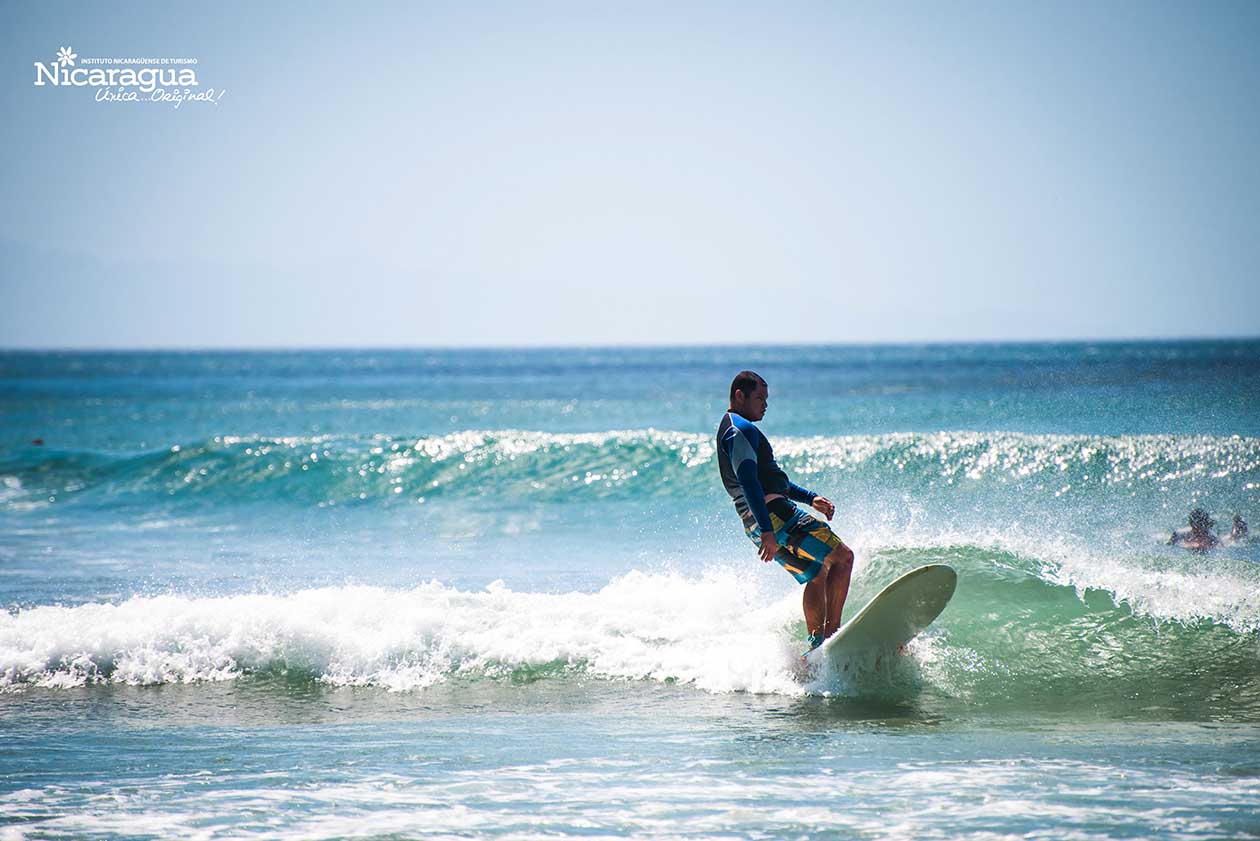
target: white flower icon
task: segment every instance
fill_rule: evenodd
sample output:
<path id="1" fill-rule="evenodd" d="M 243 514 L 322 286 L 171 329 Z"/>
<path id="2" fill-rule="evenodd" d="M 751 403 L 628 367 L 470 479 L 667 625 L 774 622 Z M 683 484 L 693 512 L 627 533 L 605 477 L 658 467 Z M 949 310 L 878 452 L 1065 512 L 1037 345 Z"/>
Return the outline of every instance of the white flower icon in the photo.
<path id="1" fill-rule="evenodd" d="M 61 47 L 57 55 L 56 60 L 59 65 L 63 67 L 68 66 L 73 66 L 77 57 L 76 53 L 72 52 L 72 48 L 68 47 Z"/>

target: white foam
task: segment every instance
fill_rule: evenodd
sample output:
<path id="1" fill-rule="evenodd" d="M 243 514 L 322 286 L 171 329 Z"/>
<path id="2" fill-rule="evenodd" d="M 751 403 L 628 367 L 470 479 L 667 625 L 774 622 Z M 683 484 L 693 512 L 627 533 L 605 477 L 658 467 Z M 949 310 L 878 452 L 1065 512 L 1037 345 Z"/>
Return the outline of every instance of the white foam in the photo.
<path id="1" fill-rule="evenodd" d="M 0 476 L 0 504 L 22 496 L 25 492 L 22 483 L 18 477 L 9 475 Z"/>
<path id="2" fill-rule="evenodd" d="M 1140 559 L 1119 557 L 1092 552 L 1070 553 L 1060 559 L 1056 577 L 1058 582 L 1074 587 L 1079 593 L 1089 589 L 1103 590 L 1109 593 L 1117 604 L 1126 604 L 1134 613 L 1162 621 L 1171 621 L 1189 625 L 1205 621 L 1226 626 L 1239 633 L 1250 633 L 1260 630 L 1260 575 L 1252 564 L 1197 566 L 1198 556 L 1183 564 L 1158 566 L 1143 563 Z"/>
<path id="3" fill-rule="evenodd" d="M 1030 825 L 1050 827 L 1038 836 L 1077 839 L 1109 837 L 1116 826 L 1132 828 L 1135 835 L 1184 838 L 1229 837 L 1260 796 L 1260 780 L 1219 775 L 1210 768 L 1142 767 L 1133 761 L 1080 758 L 934 755 L 872 763 L 853 770 L 797 750 L 786 762 L 750 769 L 746 756 L 715 758 L 706 766 L 647 758 L 612 766 L 600 759 L 555 759 L 526 765 L 499 763 L 429 774 L 363 772 L 338 781 L 300 780 L 226 771 L 216 772 L 212 789 L 204 778 L 125 779 L 21 791 L 20 799 L 0 795 L 0 820 L 16 821 L 40 837 L 84 835 L 95 837 L 330 839 L 386 837 L 543 839 L 579 835 L 592 838 L 793 837 L 816 835 L 880 838 L 1023 837 Z M 800 776 L 811 776 L 817 784 L 803 790 Z"/>
<path id="4" fill-rule="evenodd" d="M 1187 625 L 1206 622 L 1222 625 L 1240 634 L 1260 631 L 1260 566 L 1245 559 L 1233 557 L 1225 550 L 1209 556 L 1181 552 L 1161 554 L 1154 543 L 1146 552 L 1093 544 L 1081 538 L 1065 534 L 1043 535 L 1016 528 L 1009 530 L 992 529 L 981 532 L 922 532 L 911 528 L 904 531 L 871 529 L 852 545 L 861 557 L 872 557 L 886 550 L 917 549 L 930 550 L 953 546 L 972 546 L 1009 554 L 1028 563 L 1016 572 L 1036 576 L 1049 584 L 1072 587 L 1080 597 L 1090 590 L 1108 593 L 1114 602 L 1157 622 L 1175 622 Z M 990 559 L 985 559 L 990 572 L 1001 572 Z"/>
<path id="5" fill-rule="evenodd" d="M 518 593 L 499 582 L 480 592 L 464 592 L 433 582 L 405 590 L 358 586 L 312 589 L 285 595 L 252 594 L 218 598 L 193 598 L 175 595 L 131 598 L 119 604 L 90 604 L 74 607 L 42 606 L 0 616 L 0 686 L 75 686 L 91 682 L 146 684 L 231 679 L 250 671 L 298 671 L 338 685 L 377 685 L 400 691 L 421 688 L 463 675 L 500 677 L 522 668 L 571 669 L 600 677 L 683 682 L 711 691 L 744 691 L 798 694 L 804 690 L 792 679 L 792 667 L 800 645 L 791 635 L 800 618 L 799 591 L 769 601 L 757 594 L 756 577 L 715 569 L 697 580 L 678 575 L 631 572 L 595 593 Z"/>

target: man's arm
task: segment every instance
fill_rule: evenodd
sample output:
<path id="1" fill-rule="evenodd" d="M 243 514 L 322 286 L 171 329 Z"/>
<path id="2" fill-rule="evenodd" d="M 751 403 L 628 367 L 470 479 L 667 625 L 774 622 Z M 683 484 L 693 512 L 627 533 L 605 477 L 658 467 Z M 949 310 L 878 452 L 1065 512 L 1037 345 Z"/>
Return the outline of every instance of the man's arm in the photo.
<path id="1" fill-rule="evenodd" d="M 733 424 L 723 442 L 727 447 L 727 453 L 734 469 L 746 502 L 760 530 L 760 547 L 759 556 L 763 562 L 768 562 L 774 557 L 779 548 L 765 499 L 764 491 L 759 480 L 757 456 L 760 432 L 749 423 L 746 434 L 740 426 Z"/>
<path id="2" fill-rule="evenodd" d="M 736 426 L 732 426 L 726 437 L 727 452 L 746 501 L 763 535 L 768 533 L 773 535 L 773 528 L 766 502 L 764 492 L 758 476 L 757 449 L 754 442 L 750 442 L 744 432 Z M 750 434 L 756 434 L 756 430 L 750 430 Z"/>
<path id="3" fill-rule="evenodd" d="M 818 494 L 795 484 L 789 481 L 789 490 L 788 495 L 790 499 L 797 502 L 801 502 L 807 505 L 811 505 Z"/>
<path id="4" fill-rule="evenodd" d="M 757 465 L 755 461 L 745 460 L 736 469 L 736 473 L 743 491 L 745 499 L 763 535 L 768 534 L 773 535 L 773 528 L 763 490 L 757 474 Z"/>
<path id="5" fill-rule="evenodd" d="M 789 481 L 789 497 L 793 501 L 805 503 L 821 513 L 830 521 L 834 515 L 835 508 L 833 503 L 828 499 L 816 493 L 795 484 Z"/>

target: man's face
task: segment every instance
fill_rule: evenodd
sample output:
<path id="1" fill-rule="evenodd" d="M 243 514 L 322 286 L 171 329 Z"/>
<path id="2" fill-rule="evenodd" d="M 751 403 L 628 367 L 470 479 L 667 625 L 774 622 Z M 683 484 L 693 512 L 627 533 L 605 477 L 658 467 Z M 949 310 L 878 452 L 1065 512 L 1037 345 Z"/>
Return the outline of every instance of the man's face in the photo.
<path id="1" fill-rule="evenodd" d="M 746 395 L 740 390 L 736 391 L 733 407 L 740 415 L 752 421 L 759 421 L 764 417 L 768 404 L 768 388 L 764 385 L 758 385 L 751 393 Z"/>

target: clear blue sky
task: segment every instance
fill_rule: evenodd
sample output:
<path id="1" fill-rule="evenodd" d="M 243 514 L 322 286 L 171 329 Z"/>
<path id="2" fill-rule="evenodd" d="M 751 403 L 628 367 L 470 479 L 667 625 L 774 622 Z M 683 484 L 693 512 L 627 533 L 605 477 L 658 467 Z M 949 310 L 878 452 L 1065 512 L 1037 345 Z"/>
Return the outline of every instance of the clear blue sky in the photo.
<path id="1" fill-rule="evenodd" d="M 1103 2 L 1099 3 L 485 4 L 157 4 L 3 3 L 0 7 L 0 150 L 0 347 L 379 346 L 902 341 L 1260 335 L 1260 2 Z M 201 84 L 227 90 L 219 104 L 95 103 L 91 89 L 35 88 L 33 61 L 50 61 L 62 45 L 84 57 L 195 56 Z"/>

